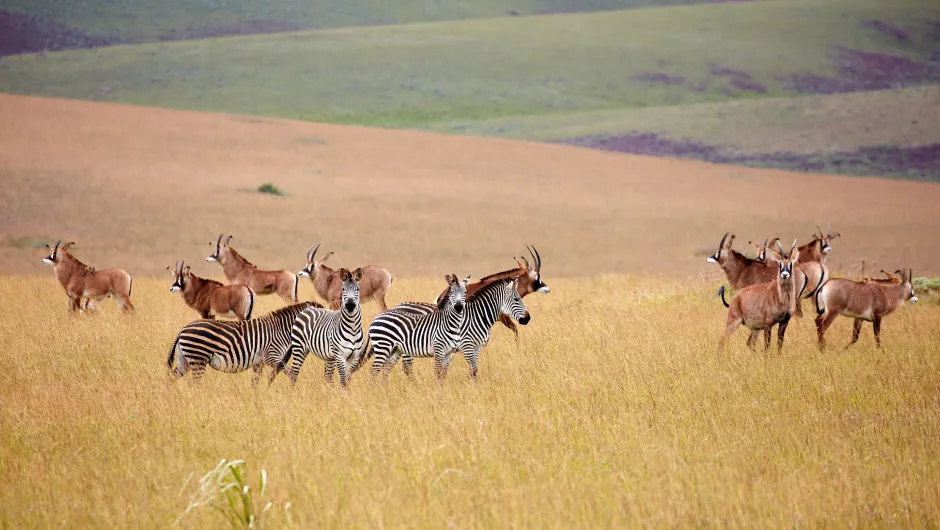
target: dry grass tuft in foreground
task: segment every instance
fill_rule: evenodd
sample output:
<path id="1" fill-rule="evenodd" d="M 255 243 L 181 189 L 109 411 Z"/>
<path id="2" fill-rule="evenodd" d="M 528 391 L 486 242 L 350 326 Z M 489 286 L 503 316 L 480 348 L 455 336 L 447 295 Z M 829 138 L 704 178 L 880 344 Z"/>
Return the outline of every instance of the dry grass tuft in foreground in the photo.
<path id="1" fill-rule="evenodd" d="M 169 278 L 135 280 L 136 314 L 124 317 L 109 300 L 98 315 L 69 316 L 65 297 L 52 277 L 0 277 L 0 348 L 7 362 L 0 374 L 0 526 L 168 527 L 189 507 L 202 477 L 224 459 L 245 461 L 243 481 L 255 488 L 264 468 L 268 485 L 254 508 L 275 504 L 260 516 L 268 526 L 347 527 L 531 526 L 716 525 L 762 527 L 845 525 L 926 526 L 940 518 L 940 309 L 935 300 L 903 308 L 884 322 L 885 351 L 877 351 L 867 325 L 861 342 L 849 352 L 818 353 L 809 317 L 791 322 L 784 354 L 756 355 L 744 349 L 745 333 L 738 332 L 721 358 L 714 353 L 726 313 L 713 294 L 718 282 L 608 276 L 552 281 L 552 294 L 526 297 L 533 318 L 517 348 L 510 333 L 499 326 L 482 356 L 479 382 L 468 381 L 464 362 L 455 361 L 443 385 L 433 379 L 431 362 L 417 363 L 417 378 L 409 382 L 397 367 L 388 384 L 372 380 L 367 372 L 356 372 L 349 390 L 324 385 L 321 363 L 309 359 L 293 392 L 283 376 L 271 387 L 249 388 L 249 373 L 232 376 L 210 371 L 201 389 L 186 379 L 169 385 L 165 359 L 174 333 L 194 315 L 169 288 Z M 442 279 L 398 279 L 391 302 L 435 297 Z M 226 519 L 212 510 L 196 508 L 179 519 L 183 527 L 222 526 Z M 833 346 L 849 340 L 850 324 L 843 318 L 829 332 Z M 267 296 L 260 300 L 259 315 L 282 304 Z M 368 321 L 376 312 L 372 303 L 366 307 Z"/>

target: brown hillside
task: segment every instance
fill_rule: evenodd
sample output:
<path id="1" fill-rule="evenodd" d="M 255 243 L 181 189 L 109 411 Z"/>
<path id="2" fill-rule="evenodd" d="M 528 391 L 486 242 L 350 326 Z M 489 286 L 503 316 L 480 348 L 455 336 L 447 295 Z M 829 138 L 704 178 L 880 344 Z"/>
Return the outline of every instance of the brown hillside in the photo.
<path id="1" fill-rule="evenodd" d="M 321 240 L 334 266 L 383 263 L 397 276 L 471 274 L 477 277 L 512 265 L 512 256 L 524 251 L 524 243 L 535 243 L 543 253 L 545 275 L 575 275 L 614 272 L 683 274 L 718 270 L 703 261 L 727 229 L 736 232 L 740 249 L 750 239 L 775 235 L 806 240 L 816 224 L 830 222 L 842 235 L 829 264 L 853 269 L 863 257 L 887 268 L 914 267 L 915 273 L 938 272 L 940 252 L 932 243 L 940 228 L 940 218 L 933 209 L 940 201 L 940 186 L 925 183 L 796 174 L 607 153 L 573 147 L 164 110 L 107 104 L 0 95 L 0 194 L 3 206 L 0 228 L 0 272 L 52 274 L 39 263 L 43 253 L 30 245 L 46 238 L 76 240 L 75 255 L 96 267 L 122 266 L 133 274 L 159 274 L 177 259 L 186 258 L 197 273 L 218 275 L 218 267 L 204 261 L 210 250 L 208 242 L 222 231 L 236 235 L 232 246 L 260 266 L 300 269 L 308 246 Z M 289 193 L 287 197 L 261 195 L 251 190 L 268 181 Z"/>

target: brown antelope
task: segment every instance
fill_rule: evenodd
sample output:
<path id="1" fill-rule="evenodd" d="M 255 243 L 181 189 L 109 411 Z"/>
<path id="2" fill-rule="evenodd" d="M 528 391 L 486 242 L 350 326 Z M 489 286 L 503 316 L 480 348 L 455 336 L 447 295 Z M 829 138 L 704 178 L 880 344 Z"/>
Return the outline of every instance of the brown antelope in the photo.
<path id="1" fill-rule="evenodd" d="M 880 269 L 885 278 L 881 278 L 863 277 L 861 281 L 868 282 L 872 282 L 882 284 L 896 284 L 903 283 L 900 275 L 904 272 L 898 269 L 893 273 Z"/>
<path id="2" fill-rule="evenodd" d="M 70 301 L 70 311 L 83 311 L 83 299 L 86 299 L 85 307 L 93 307 L 97 305 L 97 301 L 113 294 L 124 312 L 133 311 L 134 307 L 130 299 L 132 284 L 132 277 L 124 270 L 115 268 L 109 269 L 95 270 L 81 262 L 67 251 L 75 242 L 69 242 L 59 247 L 61 240 L 57 240 L 52 248 L 46 245 L 52 252 L 41 261 L 46 264 L 52 264 L 59 281 L 65 289 Z M 96 304 L 91 304 L 92 299 L 96 300 Z"/>
<path id="3" fill-rule="evenodd" d="M 229 236 L 223 244 L 222 240 L 223 234 L 220 234 L 215 246 L 215 252 L 205 259 L 209 262 L 217 262 L 222 266 L 223 274 L 230 284 L 241 284 L 246 285 L 257 295 L 276 294 L 289 303 L 297 303 L 297 297 L 298 277 L 293 273 L 286 270 L 261 270 L 237 253 L 229 244 L 233 236 Z"/>
<path id="4" fill-rule="evenodd" d="M 328 253 L 315 262 L 315 255 L 320 245 L 319 243 L 308 250 L 305 268 L 298 272 L 298 276 L 310 278 L 318 295 L 327 302 L 330 309 L 335 311 L 339 309 L 343 285 L 343 281 L 335 270 L 323 264 L 334 252 Z M 383 312 L 388 309 L 385 299 L 393 280 L 391 273 L 385 268 L 375 265 L 367 265 L 362 267 L 363 275 L 359 283 L 361 304 L 375 299 Z"/>
<path id="5" fill-rule="evenodd" d="M 718 343 L 718 352 L 722 351 L 727 341 L 736 329 L 742 324 L 752 331 L 746 343 L 750 349 L 754 350 L 754 344 L 763 329 L 765 337 L 765 352 L 770 346 L 770 331 L 774 325 L 778 325 L 778 351 L 782 349 L 785 334 L 789 321 L 799 304 L 795 265 L 800 257 L 795 240 L 788 254 L 784 255 L 778 240 L 779 253 L 771 248 L 772 258 L 777 263 L 777 271 L 774 281 L 753 285 L 740 289 L 733 298 L 730 304 L 724 300 L 724 285 L 719 288 L 718 293 L 723 304 L 729 308 L 725 333 Z"/>
<path id="6" fill-rule="evenodd" d="M 822 240 L 816 239 L 809 244 L 799 247 L 801 259 L 797 267 L 806 277 L 806 288 L 803 292 L 802 299 L 809 299 L 814 297 L 819 288 L 829 279 L 830 275 L 828 269 L 823 262 L 816 259 L 808 259 L 807 254 L 811 257 L 826 256 L 820 253 L 819 248 L 831 249 L 827 239 L 824 248 L 818 243 Z M 779 242 L 779 238 L 772 238 L 769 243 L 765 240 L 764 245 L 756 244 L 758 252 L 756 260 L 764 261 L 767 248 L 772 248 L 775 243 Z M 774 263 L 767 263 L 768 267 L 773 269 Z"/>
<path id="7" fill-rule="evenodd" d="M 881 349 L 881 322 L 884 317 L 898 309 L 906 301 L 917 302 L 912 283 L 913 275 L 911 270 L 905 273 L 902 269 L 899 273 L 899 282 L 890 279 L 879 282 L 854 281 L 841 278 L 830 279 L 816 295 L 817 317 L 815 321 L 820 349 L 825 350 L 825 333 L 837 317 L 841 315 L 854 319 L 852 338 L 846 349 L 858 342 L 863 321 L 872 322 L 877 347 Z"/>
<path id="8" fill-rule="evenodd" d="M 174 275 L 174 281 L 170 288 L 170 292 L 181 292 L 184 302 L 190 307 L 200 314 L 202 319 L 211 319 L 217 316 L 249 320 L 254 306 L 255 295 L 251 288 L 244 284 L 225 285 L 213 280 L 201 278 L 190 272 L 190 267 L 178 261 L 175 266 L 166 268 Z"/>
<path id="9" fill-rule="evenodd" d="M 537 292 L 544 294 L 551 293 L 548 285 L 543 283 L 540 276 L 541 262 L 540 254 L 534 246 L 525 245 L 536 266 L 532 268 L 529 261 L 523 256 L 521 258 L 522 262 L 516 258 L 517 268 L 489 275 L 472 284 L 467 285 L 467 296 L 470 297 L 481 288 L 498 280 L 519 278 L 517 285 L 517 291 L 522 298 L 532 293 Z M 519 337 L 519 332 L 511 317 L 501 313 L 498 320 L 515 334 L 516 341 Z M 438 296 L 435 303 L 439 303 L 448 292 L 445 288 Z"/>
<path id="10" fill-rule="evenodd" d="M 724 272 L 732 289 L 736 290 L 773 281 L 777 276 L 778 272 L 776 268 L 756 259 L 751 259 L 732 249 L 735 234 L 726 233 L 723 237 L 715 254 L 705 259 L 709 263 L 718 264 Z M 794 279 L 798 287 L 798 293 L 802 296 L 807 288 L 811 288 L 814 292 L 818 286 L 808 286 L 808 276 L 798 265 L 793 272 Z M 794 317 L 802 317 L 802 307 L 798 299 Z M 765 340 L 769 340 L 769 332 Z M 779 239 L 776 240 L 779 246 Z"/>

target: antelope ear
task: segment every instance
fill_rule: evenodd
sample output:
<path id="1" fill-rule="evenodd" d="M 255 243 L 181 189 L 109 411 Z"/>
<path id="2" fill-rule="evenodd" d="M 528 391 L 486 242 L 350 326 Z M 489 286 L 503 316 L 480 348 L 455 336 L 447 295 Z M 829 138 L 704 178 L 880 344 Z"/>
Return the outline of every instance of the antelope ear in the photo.
<path id="1" fill-rule="evenodd" d="M 360 281 L 363 275 L 363 270 L 360 266 L 360 268 L 358 268 L 354 271 L 353 276 L 356 282 Z"/>
<path id="2" fill-rule="evenodd" d="M 794 249 L 791 255 L 790 260 L 794 263 L 798 261 L 799 255 L 800 254 L 798 249 Z"/>
<path id="3" fill-rule="evenodd" d="M 176 271 L 170 266 L 167 266 L 166 268 L 171 274 L 175 276 L 176 275 Z"/>
<path id="4" fill-rule="evenodd" d="M 185 266 L 182 272 L 183 275 L 189 275 L 190 273 L 190 266 Z"/>
<path id="5" fill-rule="evenodd" d="M 469 283 L 471 279 L 471 275 L 468 275 L 462 282 L 464 286 L 465 289 Z"/>

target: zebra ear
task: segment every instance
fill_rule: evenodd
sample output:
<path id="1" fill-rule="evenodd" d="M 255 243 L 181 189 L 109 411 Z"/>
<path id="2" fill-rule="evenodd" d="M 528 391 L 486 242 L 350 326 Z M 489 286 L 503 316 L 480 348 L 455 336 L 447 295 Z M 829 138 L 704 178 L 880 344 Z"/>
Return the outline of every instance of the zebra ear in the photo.
<path id="1" fill-rule="evenodd" d="M 363 275 L 363 269 L 360 267 L 355 270 L 353 276 L 356 282 L 360 281 Z"/>
<path id="2" fill-rule="evenodd" d="M 455 275 L 448 274 L 444 276 L 446 281 L 447 281 L 448 285 L 453 285 L 457 281 Z"/>
<path id="3" fill-rule="evenodd" d="M 348 270 L 345 268 L 340 268 L 338 272 L 340 277 L 342 281 L 346 281 L 350 278 L 350 274 Z"/>

